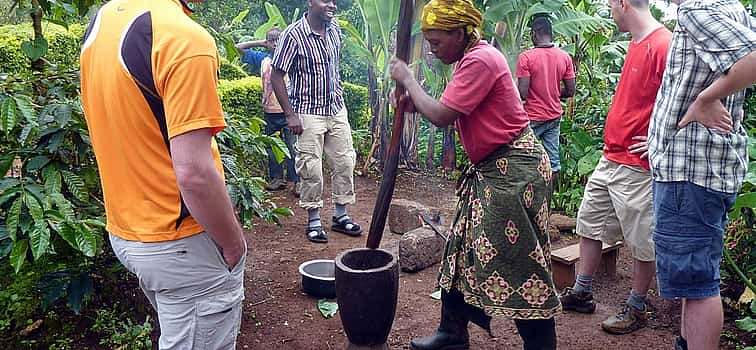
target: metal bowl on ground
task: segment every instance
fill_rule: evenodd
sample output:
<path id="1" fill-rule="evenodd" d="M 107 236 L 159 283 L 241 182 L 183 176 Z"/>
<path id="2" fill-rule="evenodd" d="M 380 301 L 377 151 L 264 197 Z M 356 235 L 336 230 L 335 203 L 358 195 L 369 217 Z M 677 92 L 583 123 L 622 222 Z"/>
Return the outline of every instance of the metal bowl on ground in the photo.
<path id="1" fill-rule="evenodd" d="M 334 260 L 320 259 L 303 262 L 299 267 L 299 272 L 302 277 L 302 289 L 309 295 L 320 298 L 335 298 L 336 294 L 335 287 L 335 265 Z"/>

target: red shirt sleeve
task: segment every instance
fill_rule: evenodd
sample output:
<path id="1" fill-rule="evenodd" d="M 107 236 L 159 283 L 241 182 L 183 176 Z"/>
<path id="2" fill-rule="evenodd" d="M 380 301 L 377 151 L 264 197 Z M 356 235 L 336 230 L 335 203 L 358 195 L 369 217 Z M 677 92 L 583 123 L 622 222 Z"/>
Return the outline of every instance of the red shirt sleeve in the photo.
<path id="1" fill-rule="evenodd" d="M 562 79 L 563 80 L 575 79 L 576 78 L 575 71 L 573 64 L 572 59 L 569 55 L 570 54 L 565 54 L 565 61 L 567 69 L 566 68 L 565 73 Z"/>
<path id="2" fill-rule="evenodd" d="M 530 77 L 531 75 L 529 64 L 529 59 L 525 52 L 524 52 L 519 55 L 519 56 L 516 69 L 516 77 L 519 78 L 523 78 Z"/>
<path id="3" fill-rule="evenodd" d="M 447 86 L 441 98 L 441 103 L 448 107 L 457 111 L 465 115 L 469 115 L 486 97 L 493 86 L 496 80 L 491 69 L 479 58 L 473 57 L 466 60 L 460 61 L 459 65 L 455 71 L 452 80 Z"/>

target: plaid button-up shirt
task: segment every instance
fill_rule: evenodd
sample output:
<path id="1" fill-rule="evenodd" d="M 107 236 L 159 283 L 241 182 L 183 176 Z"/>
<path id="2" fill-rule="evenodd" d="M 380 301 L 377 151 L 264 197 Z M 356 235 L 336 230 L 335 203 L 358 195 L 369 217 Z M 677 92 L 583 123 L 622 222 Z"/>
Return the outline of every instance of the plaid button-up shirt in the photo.
<path id="1" fill-rule="evenodd" d="M 748 137 L 742 124 L 745 91 L 740 91 L 721 101 L 732 116 L 734 127 L 733 132 L 724 134 L 694 122 L 679 130 L 677 125 L 699 93 L 728 71 L 736 62 L 756 49 L 756 34 L 753 30 L 755 22 L 738 0 L 686 0 L 678 8 L 678 22 L 673 34 L 662 84 L 658 94 L 649 129 L 649 158 L 654 180 L 660 182 L 687 181 L 719 192 L 736 193 L 740 188 L 748 167 L 747 143 Z"/>
<path id="2" fill-rule="evenodd" d="M 335 115 L 344 108 L 343 91 L 339 70 L 339 58 L 342 36 L 338 22 L 334 19 L 326 27 L 324 35 L 320 35 L 314 32 L 307 21 L 305 14 L 302 18 L 285 29 L 281 35 L 273 59 L 273 66 L 278 69 L 287 72 L 290 80 L 288 95 L 293 109 L 296 113 L 329 116 Z"/>

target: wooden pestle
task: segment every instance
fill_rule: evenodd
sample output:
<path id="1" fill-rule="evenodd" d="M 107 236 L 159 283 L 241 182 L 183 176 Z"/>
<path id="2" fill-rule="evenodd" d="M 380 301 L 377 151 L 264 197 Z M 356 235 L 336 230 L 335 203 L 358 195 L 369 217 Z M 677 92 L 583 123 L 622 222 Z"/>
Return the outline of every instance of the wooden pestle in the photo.
<path id="1" fill-rule="evenodd" d="M 395 110 L 391 139 L 386 155 L 381 183 L 372 215 L 367 242 L 367 247 L 373 249 L 379 248 L 383 233 L 395 185 L 399 156 L 399 150 L 404 122 L 404 106 L 399 103 Z M 409 63 L 410 55 L 411 33 L 415 0 L 401 0 L 398 21 L 398 27 L 396 44 L 396 57 Z M 399 101 L 399 97 L 405 94 L 405 88 L 398 83 L 395 90 L 396 101 Z"/>

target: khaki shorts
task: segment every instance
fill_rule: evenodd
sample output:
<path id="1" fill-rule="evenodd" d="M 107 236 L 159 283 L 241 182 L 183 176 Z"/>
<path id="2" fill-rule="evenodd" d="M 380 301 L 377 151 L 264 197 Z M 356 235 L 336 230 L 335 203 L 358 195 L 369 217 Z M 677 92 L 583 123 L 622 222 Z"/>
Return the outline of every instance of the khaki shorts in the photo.
<path id="1" fill-rule="evenodd" d="M 654 244 L 652 237 L 654 225 L 652 199 L 652 177 L 648 171 L 640 167 L 620 164 L 601 157 L 599 163 L 587 183 L 581 205 L 578 212 L 576 231 L 578 235 L 590 239 L 612 244 L 622 240 L 630 248 L 634 258 L 640 261 L 650 262 L 655 260 Z"/>
<path id="2" fill-rule="evenodd" d="M 245 267 L 246 251 L 239 263 L 232 270 L 227 266 L 218 248 L 208 234 L 201 233 L 189 237 L 173 241 L 150 243 L 127 241 L 111 234 L 110 239 L 111 245 L 117 257 L 128 270 L 137 275 L 141 288 L 158 314 L 161 333 L 158 345 L 159 349 L 193 350 L 212 349 L 228 350 L 235 349 L 236 338 L 240 328 L 242 303 L 244 297 L 243 276 Z"/>

